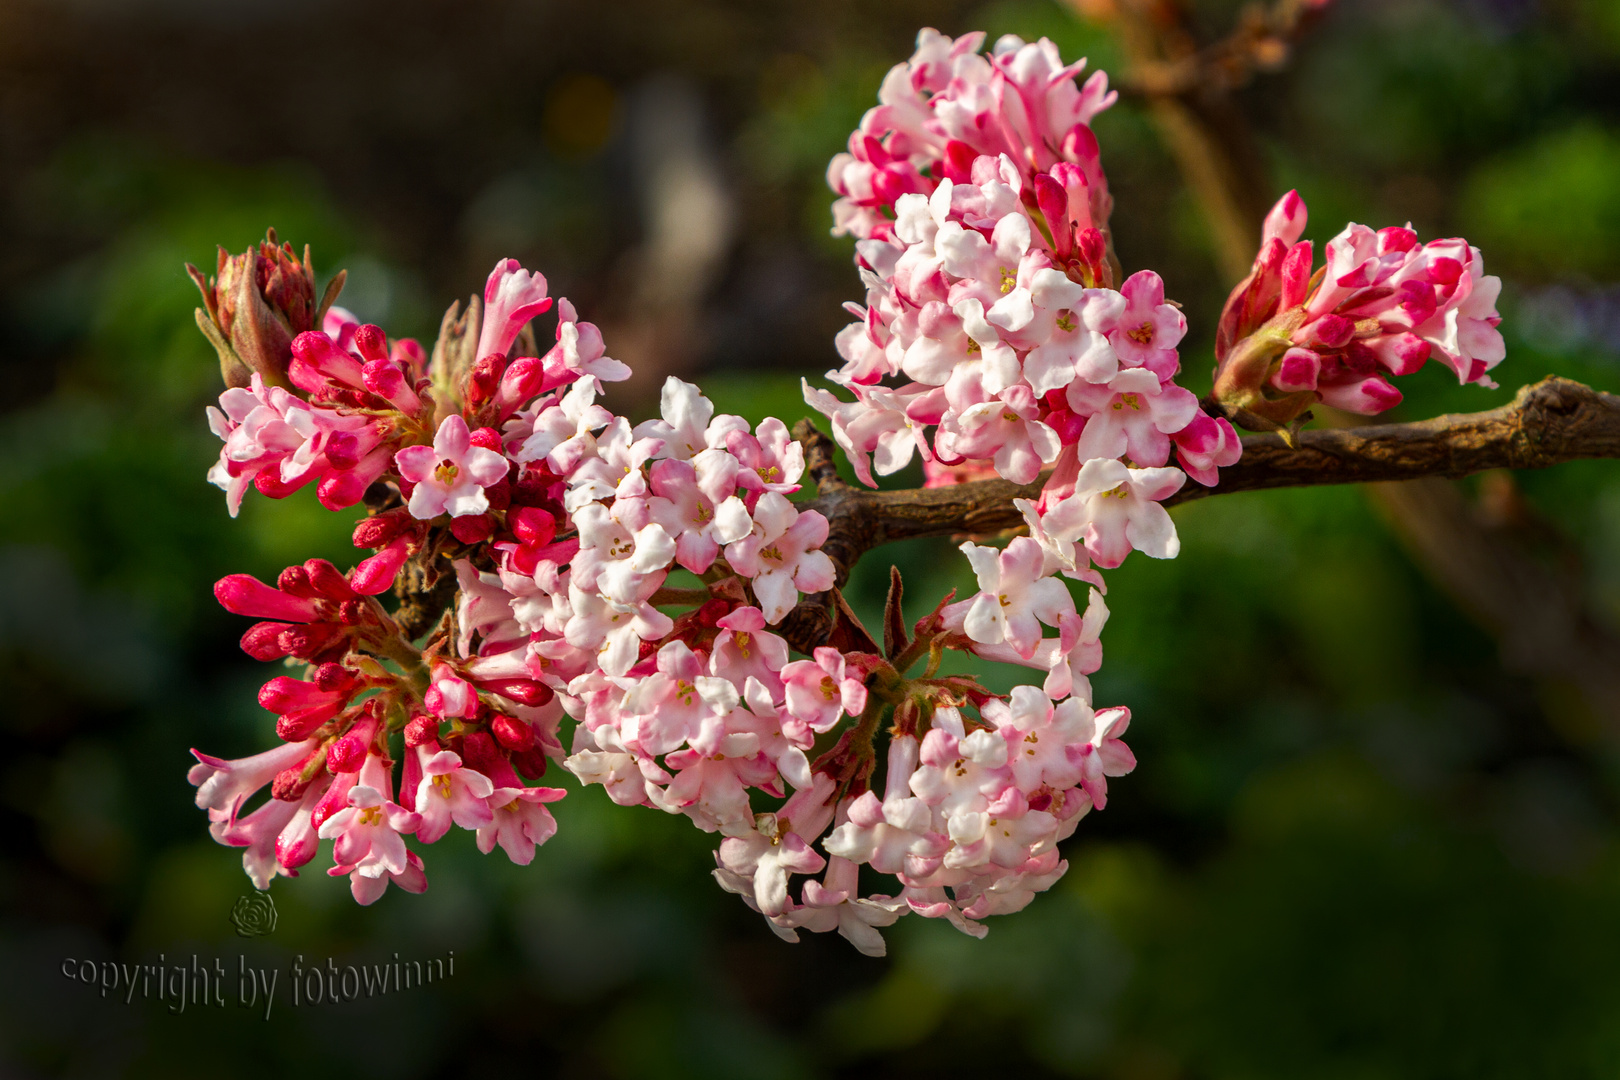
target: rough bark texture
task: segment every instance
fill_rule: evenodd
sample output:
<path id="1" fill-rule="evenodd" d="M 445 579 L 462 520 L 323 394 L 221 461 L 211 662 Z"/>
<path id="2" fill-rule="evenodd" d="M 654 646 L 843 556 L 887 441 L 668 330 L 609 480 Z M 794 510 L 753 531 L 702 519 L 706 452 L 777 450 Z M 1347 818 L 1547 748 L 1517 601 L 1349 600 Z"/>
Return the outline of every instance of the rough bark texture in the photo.
<path id="1" fill-rule="evenodd" d="M 1276 434 L 1245 435 L 1240 463 L 1221 471 L 1219 484 L 1211 489 L 1191 482 L 1164 503 L 1169 506 L 1213 495 L 1274 488 L 1406 480 L 1427 477 L 1458 478 L 1490 469 L 1536 469 L 1581 458 L 1620 458 L 1620 396 L 1599 392 L 1571 380 L 1551 377 L 1521 389 L 1512 403 L 1487 412 L 1446 415 L 1419 422 L 1300 432 L 1292 449 Z M 999 480 L 964 483 L 954 487 L 883 492 L 851 487 L 838 478 L 831 464 L 832 442 L 805 420 L 794 430 L 807 447 L 807 464 L 821 494 L 810 505 L 829 519 L 830 533 L 824 548 L 838 567 L 840 585 L 855 562 L 870 549 L 893 541 L 928 536 L 993 533 L 1023 524 L 1011 501 L 1036 497 L 1044 480 L 1022 486 Z"/>

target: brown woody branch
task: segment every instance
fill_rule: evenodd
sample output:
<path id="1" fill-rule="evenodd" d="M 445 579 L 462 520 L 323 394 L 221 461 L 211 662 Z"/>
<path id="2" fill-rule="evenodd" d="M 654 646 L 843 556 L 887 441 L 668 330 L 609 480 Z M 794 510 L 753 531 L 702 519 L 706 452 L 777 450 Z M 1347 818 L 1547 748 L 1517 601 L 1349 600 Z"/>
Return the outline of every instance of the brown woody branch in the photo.
<path id="1" fill-rule="evenodd" d="M 1168 506 L 1214 495 L 1264 489 L 1464 476 L 1492 469 L 1536 469 L 1585 458 L 1620 458 L 1620 398 L 1563 378 L 1550 377 L 1520 390 L 1512 403 L 1481 413 L 1446 415 L 1419 422 L 1300 432 L 1292 449 L 1276 433 L 1245 436 L 1241 462 L 1221 471 L 1219 484 L 1211 489 L 1191 482 L 1164 503 Z M 995 479 L 932 489 L 873 491 L 846 485 L 831 468 L 832 441 L 807 421 L 801 421 L 794 433 L 806 447 L 808 468 L 818 485 L 819 496 L 807 505 L 829 518 L 829 536 L 823 548 L 835 562 L 840 585 L 862 555 L 888 542 L 921 537 L 995 533 L 1023 525 L 1013 499 L 1036 497 L 1044 480 L 1022 486 Z M 800 605 L 787 625 L 794 646 L 818 643 L 813 631 L 826 621 L 807 609 L 827 607 L 812 600 Z"/>

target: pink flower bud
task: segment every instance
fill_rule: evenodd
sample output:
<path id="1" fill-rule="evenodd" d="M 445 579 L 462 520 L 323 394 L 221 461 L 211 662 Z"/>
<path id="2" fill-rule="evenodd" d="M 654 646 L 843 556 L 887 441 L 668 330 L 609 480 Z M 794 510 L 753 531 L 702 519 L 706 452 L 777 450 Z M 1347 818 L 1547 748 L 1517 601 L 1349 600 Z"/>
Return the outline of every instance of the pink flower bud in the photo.
<path id="1" fill-rule="evenodd" d="M 1272 385 L 1282 392 L 1308 391 L 1316 389 L 1321 363 L 1321 356 L 1310 349 L 1296 347 L 1288 350 L 1284 355 L 1275 374 L 1271 378 Z"/>
<path id="2" fill-rule="evenodd" d="M 1295 189 L 1291 190 L 1278 201 L 1268 215 L 1263 226 L 1262 245 L 1275 237 L 1290 245 L 1297 243 L 1307 223 L 1307 207 Z"/>
<path id="3" fill-rule="evenodd" d="M 302 798 L 315 779 L 319 774 L 318 770 L 306 779 L 303 774 L 306 764 L 301 764 L 282 771 L 276 775 L 271 784 L 271 798 L 282 801 L 296 801 Z"/>
<path id="4" fill-rule="evenodd" d="M 352 689 L 359 681 L 358 677 L 348 669 L 337 663 L 325 663 L 318 666 L 312 680 L 316 687 L 325 692 L 346 692 Z"/>
<path id="5" fill-rule="evenodd" d="M 351 469 L 358 463 L 360 456 L 360 442 L 352 432 L 334 432 L 324 443 L 324 452 L 327 460 L 333 468 L 341 470 Z"/>
<path id="6" fill-rule="evenodd" d="M 312 331 L 298 335 L 291 343 L 293 358 L 289 366 L 288 375 L 293 384 L 313 395 L 319 396 L 327 392 L 333 386 L 360 389 L 364 387 L 361 362 L 340 348 L 324 332 Z"/>
<path id="7" fill-rule="evenodd" d="M 288 742 L 301 742 L 313 736 L 316 730 L 340 712 L 344 702 L 339 698 L 328 702 L 286 712 L 278 718 L 276 726 L 277 736 Z"/>
<path id="8" fill-rule="evenodd" d="M 356 524 L 353 535 L 353 543 L 355 547 L 375 550 L 385 545 L 395 537 L 411 520 L 407 512 L 401 509 L 396 509 L 372 517 L 364 518 Z"/>
<path id="9" fill-rule="evenodd" d="M 355 329 L 352 341 L 353 346 L 367 362 L 388 361 L 388 351 L 386 335 L 380 327 L 370 324 L 365 324 Z"/>
<path id="10" fill-rule="evenodd" d="M 268 661 L 282 658 L 289 654 L 280 644 L 280 634 L 288 628 L 287 623 L 275 622 L 260 622 L 251 627 L 243 636 L 240 644 L 244 652 L 260 661 Z"/>
<path id="11" fill-rule="evenodd" d="M 215 586 L 215 595 L 221 605 L 234 614 L 295 622 L 306 622 L 316 618 L 315 607 L 309 598 L 291 595 L 266 585 L 249 575 L 235 574 L 221 579 Z"/>
<path id="12" fill-rule="evenodd" d="M 1313 345 L 1329 350 L 1341 348 L 1349 342 L 1355 331 L 1355 325 L 1352 320 L 1339 315 L 1329 314 L 1309 325 L 1309 340 Z"/>
<path id="13" fill-rule="evenodd" d="M 1282 264 L 1282 286 L 1279 303 L 1280 309 L 1285 311 L 1302 305 L 1307 299 L 1312 272 L 1313 246 L 1310 241 L 1301 241 L 1291 248 Z"/>
<path id="14" fill-rule="evenodd" d="M 421 408 L 421 402 L 405 375 L 393 360 L 379 359 L 366 364 L 362 370 L 362 377 L 368 390 L 384 398 L 403 412 L 414 414 Z"/>
<path id="15" fill-rule="evenodd" d="M 308 574 L 311 587 L 326 599 L 343 600 L 354 597 L 355 593 L 344 576 L 330 561 L 316 558 L 306 561 L 304 568 Z"/>
<path id="16" fill-rule="evenodd" d="M 286 567 L 278 576 L 277 588 L 288 595 L 312 599 L 318 598 L 320 594 L 310 583 L 307 570 L 302 564 Z"/>
<path id="17" fill-rule="evenodd" d="M 323 656 L 327 650 L 342 643 L 337 640 L 345 636 L 344 628 L 332 623 L 313 623 L 306 625 L 291 625 L 282 630 L 278 639 L 278 645 L 284 654 L 304 659 L 313 659 Z"/>
<path id="18" fill-rule="evenodd" d="M 491 427 L 482 427 L 471 432 L 469 436 L 470 445 L 501 452 L 503 448 L 500 433 Z"/>
<path id="19" fill-rule="evenodd" d="M 350 574 L 350 585 L 358 594 L 371 596 L 383 593 L 392 586 L 409 555 L 412 535 L 405 534 L 397 536 L 373 556 L 361 561 Z"/>
<path id="20" fill-rule="evenodd" d="M 494 398 L 497 413 L 503 418 L 509 415 L 524 403 L 540 393 L 542 384 L 546 374 L 544 362 L 538 358 L 524 357 L 513 361 L 505 370 Z"/>
<path id="21" fill-rule="evenodd" d="M 544 683 L 523 679 L 482 681 L 480 685 L 494 693 L 501 695 L 528 707 L 538 707 L 549 703 L 556 694 Z"/>

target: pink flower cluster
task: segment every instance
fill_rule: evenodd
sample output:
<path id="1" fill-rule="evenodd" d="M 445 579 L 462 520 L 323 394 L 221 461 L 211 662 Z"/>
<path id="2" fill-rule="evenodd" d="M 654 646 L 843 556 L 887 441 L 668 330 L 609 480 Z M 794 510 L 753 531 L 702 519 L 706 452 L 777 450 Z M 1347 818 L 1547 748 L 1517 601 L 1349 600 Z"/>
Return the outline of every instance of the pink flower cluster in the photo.
<path id="1" fill-rule="evenodd" d="M 357 900 L 369 904 L 392 882 L 412 891 L 426 887 L 422 864 L 402 836 L 433 844 L 455 823 L 524 864 L 557 827 L 546 807 L 563 790 L 524 786 L 564 752 L 557 733 L 566 707 L 582 719 L 619 709 L 612 696 L 639 688 L 624 714 L 633 734 L 600 736 L 615 752 L 630 746 L 650 779 L 634 801 L 691 810 L 701 822 L 734 821 L 737 781 L 782 795 L 774 762 L 786 755 L 789 774 L 807 779 L 808 723 L 785 735 L 769 706 L 782 704 L 787 646 L 764 628 L 834 582 L 825 519 L 788 501 L 804 469 L 803 450 L 774 419 L 754 430 L 738 416 L 717 416 L 695 387 L 672 379 L 665 389 L 662 418 L 635 427 L 595 403 L 603 379 L 624 378 L 629 370 L 605 356 L 600 334 L 562 300 L 555 347 L 543 358 L 486 353 L 453 385 L 422 362 L 422 349 L 342 316 L 295 339 L 287 377 L 306 397 L 254 378 L 250 389 L 228 390 L 210 420 L 227 445 L 212 477 L 226 486 L 233 513 L 249 484 L 278 498 L 315 479 L 325 505 L 339 509 L 371 491 L 374 513 L 356 528 L 355 544 L 378 551 L 345 575 L 323 559 L 287 569 L 273 588 L 243 574 L 222 579 L 215 591 L 228 610 L 260 619 L 242 642 L 259 659 L 297 658 L 311 665 L 305 679 L 276 676 L 260 692 L 285 746 L 235 762 L 200 754 L 191 775 L 219 841 L 246 848 L 244 864 L 259 887 L 308 863 L 319 839 L 333 839 L 334 874 L 348 874 Z M 418 650 L 374 597 L 390 589 L 410 559 L 452 570 L 460 586 L 456 629 Z M 486 288 L 478 349 L 510 350 L 528 320 L 552 306 L 543 279 L 508 260 L 497 265 Z M 724 636 L 714 663 L 740 658 L 719 677 L 694 675 L 691 642 L 708 652 L 717 633 Z M 760 713 L 750 734 L 723 724 L 745 691 Z M 665 580 L 679 568 L 700 588 L 665 592 Z M 272 799 L 244 815 L 244 801 L 268 785 Z M 595 749 L 592 723 L 581 727 L 575 741 Z M 394 802 L 396 748 L 401 759 L 398 802 Z M 659 608 L 689 607 L 674 619 Z M 702 703 L 727 705 L 711 717 Z M 676 773 L 660 774 L 657 755 Z"/>
<path id="2" fill-rule="evenodd" d="M 1114 100 L 1100 71 L 1079 86 L 1050 41 L 952 39 L 925 29 L 829 171 L 838 232 L 853 234 L 867 299 L 836 343 L 845 364 L 827 377 L 849 397 L 803 386 L 865 484 L 920 459 L 930 486 L 996 476 L 1031 488 L 1018 507 L 1026 533 L 1000 546 L 963 543 L 978 589 L 906 626 L 897 573 L 879 645 L 838 597 L 826 517 L 797 501 L 806 454 L 781 421 L 719 415 L 697 387 L 670 377 L 656 418 L 637 425 L 597 403 L 604 384 L 629 375 L 565 298 L 552 302 L 544 277 L 503 259 L 464 315 L 453 307 L 432 353 L 331 308 L 322 329 L 293 337 L 284 363 L 260 349 L 248 385 L 226 391 L 209 421 L 225 445 L 211 473 L 234 516 L 249 486 L 278 499 L 310 484 L 330 510 L 366 503 L 353 542 L 373 553 L 345 574 L 322 559 L 286 569 L 272 585 L 234 574 L 215 586 L 225 608 L 255 619 L 242 644 L 254 658 L 303 663 L 261 689 L 282 745 L 239 761 L 199 754 L 189 776 L 217 841 L 238 847 L 255 886 L 299 873 L 325 841 L 358 902 L 428 885 L 419 848 L 459 827 L 522 864 L 558 829 L 549 807 L 565 790 L 534 785 L 554 762 L 621 805 L 659 808 L 720 836 L 714 874 L 785 937 L 836 930 L 866 954 L 883 953 L 882 928 L 912 912 L 982 937 L 984 917 L 1020 910 L 1066 871 L 1058 846 L 1136 760 L 1122 741 L 1130 712 L 1091 705 L 1107 609 L 1102 575 L 1134 551 L 1174 558 L 1180 545 L 1164 503 L 1190 477 L 1212 487 L 1242 451 L 1228 414 L 1285 427 L 1316 401 L 1376 412 L 1400 397 L 1384 379 L 1437 357 L 1474 383 L 1503 356 L 1493 303 L 1499 285 L 1465 241 L 1417 242 L 1410 229 L 1346 229 L 1313 276 L 1302 203 L 1291 193 L 1271 215 L 1254 272 L 1233 294 L 1220 323 L 1216 399 L 1207 412 L 1177 380 L 1186 321 L 1151 270 L 1120 278 L 1106 229 L 1111 203 L 1090 121 Z M 938 674 L 946 649 L 1034 670 L 1039 683 L 996 696 L 971 676 Z M 528 323 L 556 306 L 556 343 L 542 356 L 524 355 Z M 443 617 L 410 606 L 443 582 L 456 596 Z M 377 598 L 403 582 L 408 601 L 392 613 Z"/>
<path id="3" fill-rule="evenodd" d="M 1506 355 L 1495 306 L 1501 279 L 1484 274 L 1482 252 L 1459 238 L 1420 243 L 1410 226 L 1374 230 L 1352 222 L 1326 245 L 1326 265 L 1313 271 L 1313 244 L 1300 240 L 1308 219 L 1305 202 L 1292 190 L 1270 212 L 1252 272 L 1230 295 L 1218 326 L 1216 398 L 1283 425 L 1317 402 L 1368 416 L 1387 410 L 1403 399 L 1388 377 L 1412 374 L 1434 358 L 1455 372 L 1460 382 L 1495 387 L 1487 375 Z"/>

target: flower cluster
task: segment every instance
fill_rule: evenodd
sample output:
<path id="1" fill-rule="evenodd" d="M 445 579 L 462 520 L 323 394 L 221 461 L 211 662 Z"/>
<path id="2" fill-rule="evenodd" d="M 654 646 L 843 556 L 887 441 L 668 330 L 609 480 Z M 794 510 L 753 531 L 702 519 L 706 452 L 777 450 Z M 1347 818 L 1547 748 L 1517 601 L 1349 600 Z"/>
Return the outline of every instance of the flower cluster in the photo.
<path id="1" fill-rule="evenodd" d="M 1230 294 L 1218 327 L 1215 395 L 1221 402 L 1282 426 L 1290 423 L 1316 402 L 1370 416 L 1397 405 L 1403 397 L 1387 378 L 1414 373 L 1432 358 L 1448 366 L 1462 382 L 1495 387 L 1486 374 L 1506 356 L 1495 306 L 1501 279 L 1484 274 L 1482 252 L 1459 238 L 1419 243 L 1411 226 L 1375 230 L 1352 222 L 1326 245 L 1326 265 L 1313 273 L 1313 244 L 1300 240 L 1308 219 L 1304 201 L 1292 190 L 1271 211 L 1251 274 Z"/>
<path id="2" fill-rule="evenodd" d="M 768 631 L 806 594 L 833 587 L 825 519 L 788 501 L 804 468 L 803 450 L 774 419 L 754 430 L 738 416 L 718 416 L 693 385 L 669 381 L 660 418 L 635 427 L 594 402 L 604 379 L 623 379 L 629 370 L 606 356 L 599 332 L 560 300 L 556 346 L 543 357 L 508 357 L 526 323 L 552 306 L 543 278 L 504 260 L 489 277 L 476 338 L 481 357 L 457 379 L 431 369 L 416 342 L 394 341 L 333 307 L 323 328 L 291 340 L 283 388 L 253 372 L 249 387 L 228 389 L 209 418 L 225 445 L 210 478 L 225 489 L 233 515 L 249 486 L 278 499 L 312 482 L 329 510 L 371 500 L 354 542 L 377 552 L 346 574 L 322 559 L 287 569 L 272 587 L 243 574 L 222 579 L 215 592 L 229 610 L 261 620 L 242 639 L 253 657 L 305 661 L 307 678 L 273 677 L 259 694 L 285 746 L 234 763 L 200 754 L 191 776 L 218 840 L 247 848 L 243 862 L 259 887 L 311 860 L 318 839 L 333 839 L 334 874 L 349 874 L 356 899 L 369 904 L 392 882 L 414 891 L 426 887 L 422 863 L 402 837 L 433 844 L 455 823 L 524 864 L 557 827 L 545 805 L 564 791 L 524 785 L 565 754 L 557 732 L 566 708 L 583 721 L 569 765 L 586 778 L 621 768 L 646 777 L 629 800 L 686 809 L 710 829 L 750 818 L 743 785 L 783 795 L 775 761 L 806 783 L 810 725 L 785 733 L 772 708 L 783 704 L 786 645 Z M 379 601 L 411 561 L 454 574 L 460 588 L 454 623 L 418 650 Z M 692 575 L 693 589 L 664 588 L 675 569 Z M 272 799 L 248 814 L 242 804 L 267 785 Z M 730 715 L 749 694 L 751 730 Z"/>
<path id="3" fill-rule="evenodd" d="M 719 838 L 714 875 L 786 937 L 836 930 L 865 953 L 882 954 L 881 928 L 912 912 L 982 936 L 984 917 L 1018 911 L 1066 871 L 1058 846 L 1136 760 L 1122 741 L 1130 712 L 1091 704 L 1107 609 L 1102 575 L 1133 551 L 1173 558 L 1180 542 L 1163 503 L 1190 478 L 1211 487 L 1242 451 L 1229 417 L 1286 427 L 1317 401 L 1374 412 L 1399 398 L 1385 380 L 1435 356 L 1475 383 L 1502 355 L 1492 307 L 1498 284 L 1463 240 L 1418 245 L 1410 230 L 1351 227 L 1328 246 L 1328 268 L 1313 275 L 1302 202 L 1290 194 L 1270 217 L 1255 271 L 1234 293 L 1220 322 L 1216 400 L 1205 409 L 1177 380 L 1186 321 L 1151 270 L 1123 277 L 1108 239 L 1109 195 L 1090 121 L 1114 100 L 1100 71 L 1080 85 L 1051 44 L 923 33 L 829 171 L 837 232 L 853 234 L 867 299 L 836 343 L 845 364 L 827 377 L 848 396 L 803 386 L 865 484 L 920 459 L 929 486 L 997 476 L 1025 487 L 1022 534 L 999 546 L 963 543 L 978 589 L 907 624 L 896 571 L 878 643 L 838 595 L 826 517 L 798 500 L 806 452 L 782 422 L 719 414 L 696 386 L 669 378 L 658 417 L 636 425 L 597 402 L 605 384 L 630 374 L 565 298 L 552 301 L 544 277 L 503 259 L 465 311 L 452 306 L 431 353 L 314 298 L 313 270 L 273 242 L 221 263 L 198 319 L 219 353 L 229 387 L 208 417 L 224 448 L 210 474 L 234 516 L 250 488 L 277 499 L 307 487 L 332 511 L 365 504 L 353 543 L 371 553 L 346 573 L 318 558 L 283 571 L 273 585 L 235 574 L 215 586 L 225 608 L 256 620 L 241 642 L 250 655 L 303 669 L 269 679 L 260 693 L 282 745 L 239 761 L 199 754 L 189 776 L 219 842 L 237 847 L 256 886 L 300 873 L 324 840 L 358 902 L 428 886 L 420 851 L 458 826 L 522 864 L 558 829 L 548 807 L 565 789 L 536 785 L 553 762 L 618 803 L 680 814 Z M 997 696 L 971 676 L 940 673 L 950 651 L 1033 669 L 1037 683 Z M 540 356 L 529 323 L 556 307 L 556 344 Z"/>

